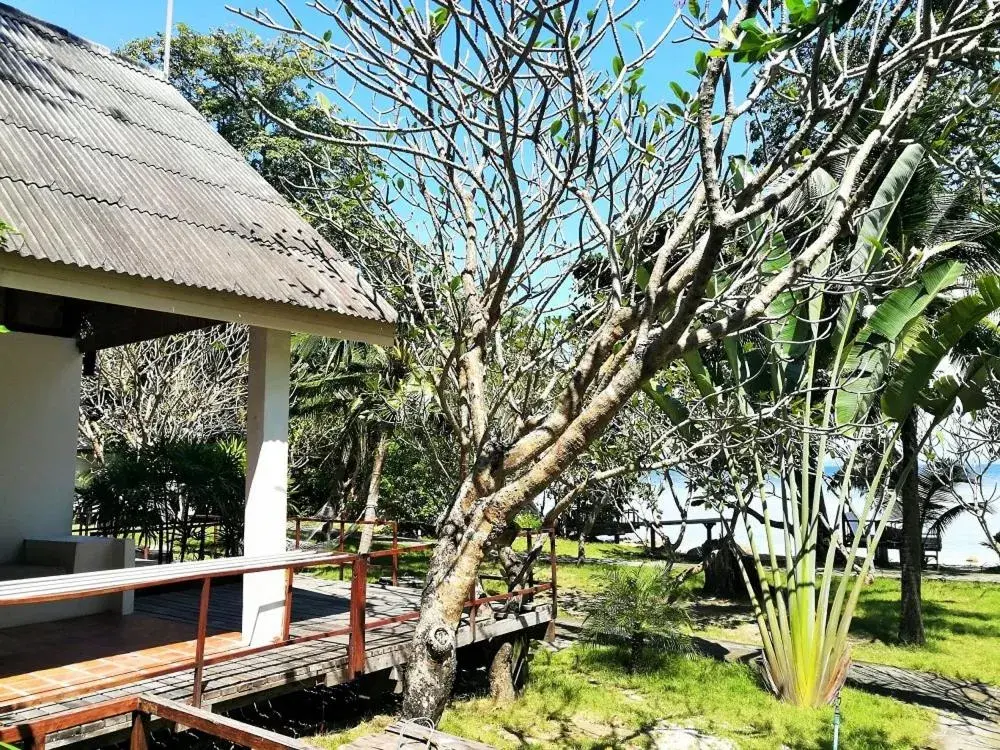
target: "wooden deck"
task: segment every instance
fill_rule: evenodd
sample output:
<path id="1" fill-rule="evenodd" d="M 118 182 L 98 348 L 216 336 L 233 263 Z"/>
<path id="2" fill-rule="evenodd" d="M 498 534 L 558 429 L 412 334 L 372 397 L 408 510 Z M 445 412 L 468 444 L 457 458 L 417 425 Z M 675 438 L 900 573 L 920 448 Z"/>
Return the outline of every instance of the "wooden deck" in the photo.
<path id="1" fill-rule="evenodd" d="M 127 617 L 99 616 L 0 630 L 0 726 L 19 725 L 67 711 L 133 695 L 146 694 L 183 702 L 192 700 L 193 671 L 187 670 L 159 677 L 144 677 L 142 672 L 191 659 L 198 616 L 199 590 L 194 588 L 136 596 L 136 614 Z M 291 626 L 292 642 L 279 648 L 205 667 L 203 705 L 219 710 L 316 684 L 335 684 L 346 681 L 348 635 L 295 643 L 294 637 L 326 632 L 348 624 L 350 583 L 297 575 L 295 579 Z M 236 648 L 240 645 L 241 583 L 214 586 L 210 601 L 206 655 L 216 655 Z M 518 616 L 497 620 L 489 606 L 481 606 L 473 630 L 466 616 L 459 631 L 458 645 L 544 625 L 552 618 L 548 597 L 540 597 L 539 606 Z M 411 619 L 367 631 L 365 672 L 376 672 L 402 664 L 415 622 Z M 418 590 L 369 584 L 367 598 L 368 622 L 415 611 L 419 602 Z M 118 716 L 48 736 L 46 746 L 53 747 L 128 729 L 128 722 Z M 37 699 L 39 695 L 52 697 L 43 704 L 22 708 L 17 705 L 27 696 Z M 70 692 L 80 697 L 62 698 Z"/>

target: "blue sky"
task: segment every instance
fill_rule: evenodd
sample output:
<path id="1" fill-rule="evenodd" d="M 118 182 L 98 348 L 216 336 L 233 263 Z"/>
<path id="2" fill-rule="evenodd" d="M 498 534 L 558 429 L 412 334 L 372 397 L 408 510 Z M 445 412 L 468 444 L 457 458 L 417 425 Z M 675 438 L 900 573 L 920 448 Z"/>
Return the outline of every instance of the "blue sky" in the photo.
<path id="1" fill-rule="evenodd" d="M 135 37 L 152 35 L 164 29 L 166 0 L 7 0 L 12 4 L 27 13 L 61 26 L 78 35 L 115 49 Z M 224 9 L 225 2 L 211 0 L 174 0 L 174 20 L 184 22 L 199 29 L 239 25 L 240 19 Z M 262 7 L 267 3 L 256 0 Z"/>
<path id="2" fill-rule="evenodd" d="M 6 0 L 25 12 L 63 27 L 76 34 L 114 49 L 134 38 L 152 35 L 164 29 L 166 0 Z M 256 7 L 272 10 L 275 19 L 283 19 L 278 3 L 267 0 L 174 0 L 174 22 L 183 22 L 199 30 L 206 30 L 222 26 L 227 27 L 246 26 L 259 33 L 266 31 L 225 10 L 225 3 L 249 9 Z M 669 98 L 665 83 L 673 78 L 689 89 L 694 80 L 684 72 L 691 67 L 694 51 L 690 46 L 667 45 L 647 68 L 647 81 L 663 81 L 663 98 Z M 655 37 L 668 21 L 674 10 L 674 3 L 669 0 L 646 0 L 635 15 L 642 20 L 644 36 Z M 324 21 L 306 7 L 306 0 L 291 0 L 290 6 L 301 12 L 308 28 L 312 19 L 317 25 L 315 30 L 320 31 Z"/>
<path id="3" fill-rule="evenodd" d="M 76 34 L 114 49 L 135 38 L 154 35 L 164 29 L 166 0 L 6 0 L 22 10 L 41 19 L 61 26 Z M 220 27 L 233 28 L 243 26 L 264 36 L 268 35 L 267 30 L 226 10 L 226 3 L 251 10 L 257 7 L 271 11 L 275 20 L 286 21 L 283 12 L 275 0 L 174 0 L 174 23 L 182 22 L 202 31 Z M 672 80 L 679 82 L 685 89 L 691 90 L 696 82 L 687 72 L 693 65 L 695 47 L 690 44 L 668 44 L 659 50 L 655 58 L 647 63 L 643 82 L 648 85 L 647 97 L 652 102 L 674 100 L 667 83 Z M 633 22 L 639 21 L 644 38 L 648 41 L 657 38 L 675 11 L 674 0 L 643 0 L 633 15 Z M 307 0 L 289 0 L 289 4 L 300 16 L 307 28 L 318 34 L 330 27 L 328 20 L 307 7 Z M 733 135 L 731 150 L 740 151 L 743 147 L 742 132 L 738 129 Z M 745 90 L 747 82 L 737 75 L 737 91 Z M 683 27 L 677 26 L 674 36 L 683 35 Z M 609 51 L 608 69 L 611 64 Z"/>

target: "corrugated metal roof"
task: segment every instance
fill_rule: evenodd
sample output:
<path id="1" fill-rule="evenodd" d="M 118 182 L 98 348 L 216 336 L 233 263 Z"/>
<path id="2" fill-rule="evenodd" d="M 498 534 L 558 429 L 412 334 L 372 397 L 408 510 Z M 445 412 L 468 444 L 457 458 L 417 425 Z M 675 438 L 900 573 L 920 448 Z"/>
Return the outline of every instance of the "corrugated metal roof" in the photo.
<path id="1" fill-rule="evenodd" d="M 375 321 L 394 322 L 395 313 L 339 254 L 165 81 L 97 46 L 0 3 L 0 218 L 17 229 L 1 250 L 26 257 L 97 269 Z"/>

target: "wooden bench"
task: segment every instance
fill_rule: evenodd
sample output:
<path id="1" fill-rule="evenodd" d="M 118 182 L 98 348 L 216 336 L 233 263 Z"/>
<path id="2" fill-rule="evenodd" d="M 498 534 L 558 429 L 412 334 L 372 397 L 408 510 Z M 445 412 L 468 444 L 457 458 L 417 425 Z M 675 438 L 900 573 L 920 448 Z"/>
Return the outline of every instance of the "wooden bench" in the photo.
<path id="1" fill-rule="evenodd" d="M 23 540 L 18 558 L 13 562 L 0 567 L 0 580 L 11 583 L 27 579 L 36 580 L 64 575 L 107 571 L 116 572 L 134 566 L 134 545 L 131 539 L 116 539 L 101 537 L 84 537 L 67 534 L 31 537 Z M 62 620 L 108 611 L 129 615 L 133 608 L 133 592 L 125 591 L 120 593 L 47 603 L 33 604 L 5 610 L 0 618 L 0 627 L 10 627 Z"/>
<path id="2" fill-rule="evenodd" d="M 902 551 L 903 542 L 902 521 L 888 521 L 875 551 L 875 561 L 877 565 L 885 566 L 889 563 L 888 550 Z M 935 568 L 939 567 L 939 557 L 943 544 L 940 528 L 930 527 L 923 530 L 923 544 L 924 566 L 932 562 Z M 851 514 L 845 514 L 842 520 L 842 534 L 845 545 L 849 547 L 853 544 L 858 531 L 858 519 Z M 872 519 L 859 540 L 859 547 L 867 550 L 872 532 L 879 522 L 878 519 Z"/>

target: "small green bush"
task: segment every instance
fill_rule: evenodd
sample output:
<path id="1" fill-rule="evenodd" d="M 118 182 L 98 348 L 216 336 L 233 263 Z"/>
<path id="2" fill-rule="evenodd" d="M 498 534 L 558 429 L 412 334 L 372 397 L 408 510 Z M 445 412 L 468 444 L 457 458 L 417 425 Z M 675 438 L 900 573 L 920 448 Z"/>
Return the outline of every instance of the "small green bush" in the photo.
<path id="1" fill-rule="evenodd" d="M 688 592 L 679 580 L 665 571 L 653 570 L 644 567 L 612 566 L 604 576 L 598 591 L 583 607 L 586 614 L 582 634 L 582 641 L 587 644 L 612 647 L 623 660 L 629 673 L 633 673 L 639 666 L 651 662 L 647 658 L 653 650 L 658 654 L 690 651 L 688 628 L 690 621 L 687 609 Z"/>

